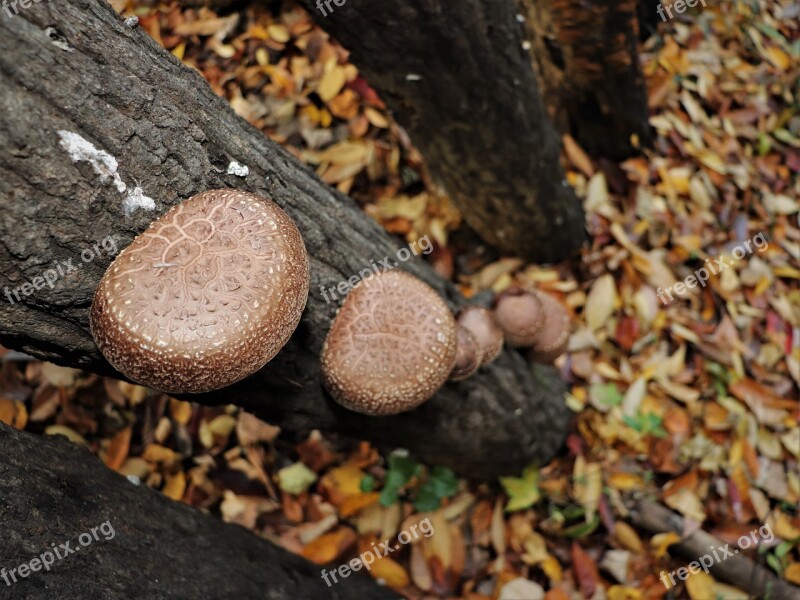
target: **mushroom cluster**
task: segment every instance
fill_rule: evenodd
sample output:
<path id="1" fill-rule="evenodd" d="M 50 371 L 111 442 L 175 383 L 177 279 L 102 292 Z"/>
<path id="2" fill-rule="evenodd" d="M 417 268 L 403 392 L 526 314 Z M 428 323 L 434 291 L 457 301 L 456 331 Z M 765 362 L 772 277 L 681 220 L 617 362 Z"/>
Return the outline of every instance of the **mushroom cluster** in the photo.
<path id="1" fill-rule="evenodd" d="M 434 290 L 411 274 L 398 270 L 386 272 L 359 283 L 347 296 L 336 317 L 325 341 L 321 357 L 323 382 L 335 400 L 350 410 L 371 415 L 389 415 L 413 409 L 430 398 L 445 382 L 453 369 L 457 355 L 457 326 L 449 308 Z"/>
<path id="2" fill-rule="evenodd" d="M 514 289 L 501 294 L 495 302 L 494 313 L 497 324 L 502 331 L 506 342 L 511 346 L 518 347 L 531 348 L 530 358 L 536 362 L 551 363 L 566 350 L 570 333 L 570 321 L 568 313 L 562 304 L 551 295 L 536 291 L 530 292 Z"/>
<path id="3" fill-rule="evenodd" d="M 176 206 L 154 222 L 117 256 L 102 278 L 93 299 L 90 318 L 91 332 L 100 350 L 111 365 L 131 380 L 170 393 L 197 393 L 225 387 L 257 371 L 277 354 L 297 327 L 308 297 L 309 277 L 308 258 L 301 234 L 289 216 L 273 202 L 247 192 L 228 189 L 203 192 Z"/>

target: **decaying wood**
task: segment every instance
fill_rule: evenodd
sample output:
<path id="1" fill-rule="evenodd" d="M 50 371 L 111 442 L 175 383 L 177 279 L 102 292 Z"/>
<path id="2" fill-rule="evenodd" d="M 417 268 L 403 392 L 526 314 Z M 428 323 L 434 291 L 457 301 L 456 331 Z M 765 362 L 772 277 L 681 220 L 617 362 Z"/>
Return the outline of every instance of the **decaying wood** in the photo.
<path id="1" fill-rule="evenodd" d="M 399 597 L 358 572 L 330 587 L 321 578 L 321 568 L 237 526 L 228 524 L 130 481 L 110 470 L 88 452 L 61 437 L 37 436 L 20 432 L 0 423 L 0 569 L 0 597 L 12 600 L 92 599 L 200 600 L 230 598 L 280 600 L 362 598 L 390 599 Z M 35 571 L 19 573 L 18 566 L 38 558 Z M 58 555 L 40 556 L 58 549 Z"/>
<path id="2" fill-rule="evenodd" d="M 560 448 L 569 415 L 563 401 L 564 385 L 553 368 L 529 365 L 517 351 L 506 351 L 497 361 L 466 382 L 446 385 L 434 398 L 415 411 L 392 417 L 371 418 L 342 409 L 325 394 L 320 383 L 319 354 L 338 304 L 324 300 L 320 286 L 332 287 L 386 256 L 393 257 L 400 246 L 350 200 L 321 183 L 314 173 L 233 113 L 197 73 L 183 65 L 134 24 L 127 24 L 104 2 L 67 0 L 33 5 L 12 19 L 0 18 L 0 343 L 43 359 L 104 374 L 115 374 L 97 350 L 88 330 L 88 313 L 93 293 L 112 256 L 96 244 L 110 237 L 119 249 L 173 205 L 201 191 L 231 186 L 272 198 L 292 216 L 303 235 L 311 260 L 311 293 L 301 324 L 284 350 L 259 373 L 217 393 L 191 397 L 203 403 L 236 403 L 291 433 L 303 434 L 315 428 L 360 437 L 382 446 L 406 448 L 427 462 L 451 467 L 465 476 L 484 478 L 516 473 L 533 461 L 546 461 Z M 465 302 L 455 289 L 419 260 L 401 266 L 429 283 L 455 308 Z M 63 271 L 50 287 L 37 278 L 60 265 Z M 456 136 L 467 144 L 473 136 L 466 124 Z M 248 169 L 229 169 L 233 160 Z"/>
<path id="3" fill-rule="evenodd" d="M 531 57 L 543 89 L 547 107 L 559 130 L 572 135 L 587 152 L 613 158 L 626 157 L 651 141 L 648 117 L 647 97 L 638 57 L 639 19 L 636 0 L 519 0 L 526 14 L 531 40 Z"/>
<path id="4" fill-rule="evenodd" d="M 547 116 L 527 51 L 523 48 L 522 30 L 513 1 L 467 0 L 353 0 L 322 14 L 314 0 L 301 1 L 323 27 L 349 51 L 353 62 L 376 89 L 423 154 L 432 173 L 460 209 L 465 220 L 481 237 L 505 252 L 545 262 L 558 261 L 582 245 L 586 239 L 582 208 L 567 183 L 559 163 L 560 139 Z"/>

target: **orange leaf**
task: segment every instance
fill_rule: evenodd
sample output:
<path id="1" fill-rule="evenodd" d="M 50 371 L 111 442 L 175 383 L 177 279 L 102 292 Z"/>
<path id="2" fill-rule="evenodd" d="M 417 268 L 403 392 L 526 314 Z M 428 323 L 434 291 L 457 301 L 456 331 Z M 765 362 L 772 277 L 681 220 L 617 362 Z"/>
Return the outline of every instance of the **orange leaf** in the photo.
<path id="1" fill-rule="evenodd" d="M 340 527 L 335 531 L 325 534 L 314 540 L 304 547 L 302 551 L 302 556 L 311 561 L 320 565 L 329 563 L 335 560 L 345 550 L 353 544 L 356 540 L 356 534 L 350 529 L 346 527 Z"/>
<path id="2" fill-rule="evenodd" d="M 108 447 L 104 461 L 107 467 L 113 470 L 118 471 L 124 463 L 128 455 L 132 431 L 132 427 L 129 426 L 119 431 L 111 440 Z"/>
<path id="3" fill-rule="evenodd" d="M 373 578 L 383 580 L 387 586 L 394 588 L 402 588 L 410 584 L 410 579 L 406 571 L 400 564 L 388 557 L 382 557 L 374 562 L 371 568 L 370 572 Z"/>

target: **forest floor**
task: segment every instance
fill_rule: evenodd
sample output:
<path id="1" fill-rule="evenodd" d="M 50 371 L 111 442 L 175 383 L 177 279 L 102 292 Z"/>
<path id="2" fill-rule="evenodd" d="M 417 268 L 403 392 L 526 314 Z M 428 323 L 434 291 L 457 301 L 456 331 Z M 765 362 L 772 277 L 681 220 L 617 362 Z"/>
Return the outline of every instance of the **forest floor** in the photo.
<path id="1" fill-rule="evenodd" d="M 601 598 L 612 600 L 744 598 L 748 595 L 701 571 L 667 589 L 660 577 L 689 563 L 668 550 L 682 536 L 644 531 L 631 524 L 627 499 L 646 496 L 684 517 L 684 536 L 702 528 L 793 584 L 800 585 L 800 227 L 800 3 L 721 1 L 666 23 L 645 43 L 642 58 L 656 139 L 653 149 L 619 164 L 588 157 L 572 139 L 566 139 L 564 160 L 569 182 L 583 200 L 592 242 L 580 259 L 543 267 L 496 255 L 463 229 L 457 209 L 430 185 L 422 159 L 343 50 L 297 6 L 257 2 L 220 13 L 165 4 L 118 0 L 114 5 L 184 63 L 198 70 L 235 111 L 316 169 L 322 179 L 350 196 L 388 230 L 410 242 L 428 236 L 436 248 L 425 260 L 469 296 L 488 288 L 499 292 L 513 285 L 549 291 L 567 306 L 575 321 L 568 352 L 555 363 L 571 389 L 566 401 L 574 414 L 566 449 L 547 466 L 532 466 L 519 476 L 478 485 L 398 452 L 384 457 L 366 443 L 314 434 L 297 445 L 278 438 L 279 430 L 234 407 L 201 407 L 129 384 L 32 360 L 1 349 L 0 420 L 36 433 L 63 434 L 91 449 L 109 466 L 169 496 L 238 523 L 319 564 L 336 566 L 418 525 L 419 536 L 371 565 L 371 575 L 409 598 L 459 597 L 471 600 Z M 756 540 L 746 552 L 741 538 Z M 346 598 L 346 580 L 337 589 Z"/>

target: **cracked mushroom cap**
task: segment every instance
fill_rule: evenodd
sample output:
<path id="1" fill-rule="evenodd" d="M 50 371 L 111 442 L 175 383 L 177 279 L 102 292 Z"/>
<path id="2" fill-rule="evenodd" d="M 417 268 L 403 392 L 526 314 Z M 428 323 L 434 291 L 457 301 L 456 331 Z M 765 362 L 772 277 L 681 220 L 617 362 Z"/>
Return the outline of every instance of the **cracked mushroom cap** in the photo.
<path id="1" fill-rule="evenodd" d="M 534 362 L 551 363 L 566 351 L 570 334 L 570 319 L 567 310 L 556 298 L 548 294 L 536 292 L 541 302 L 544 315 L 544 323 L 535 343 L 532 348 L 530 357 Z"/>
<path id="2" fill-rule="evenodd" d="M 457 325 L 457 350 L 455 364 L 449 378 L 452 381 L 461 381 L 471 376 L 479 368 L 481 355 L 477 341 L 471 332 L 461 325 Z"/>
<path id="3" fill-rule="evenodd" d="M 225 387 L 259 370 L 283 348 L 297 326 L 307 299 L 309 282 L 308 259 L 302 237 L 290 217 L 273 202 L 250 193 L 229 189 L 203 192 L 178 205 L 154 222 L 115 258 L 101 280 L 92 303 L 90 321 L 92 334 L 101 352 L 113 367 L 135 382 L 170 393 L 197 393 Z"/>
<path id="4" fill-rule="evenodd" d="M 541 300 L 537 295 L 521 290 L 514 290 L 503 293 L 498 297 L 494 311 L 495 320 L 503 332 L 506 343 L 513 347 L 528 347 L 533 346 L 544 323 L 544 313 Z"/>
<path id="5" fill-rule="evenodd" d="M 497 324 L 491 311 L 481 306 L 471 305 L 461 310 L 457 319 L 457 323 L 464 327 L 472 333 L 478 344 L 480 356 L 480 364 L 485 365 L 495 360 L 502 351 L 504 339 L 502 331 Z"/>
<path id="6" fill-rule="evenodd" d="M 371 415 L 389 415 L 411 410 L 432 397 L 448 378 L 456 359 L 456 323 L 448 307 L 434 290 L 414 276 L 395 269 L 370 278 L 357 285 L 347 296 L 335 319 L 324 344 L 321 360 L 324 385 L 338 403 L 351 410 Z"/>

